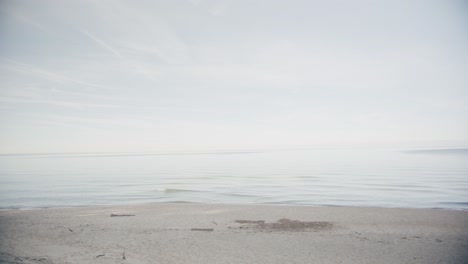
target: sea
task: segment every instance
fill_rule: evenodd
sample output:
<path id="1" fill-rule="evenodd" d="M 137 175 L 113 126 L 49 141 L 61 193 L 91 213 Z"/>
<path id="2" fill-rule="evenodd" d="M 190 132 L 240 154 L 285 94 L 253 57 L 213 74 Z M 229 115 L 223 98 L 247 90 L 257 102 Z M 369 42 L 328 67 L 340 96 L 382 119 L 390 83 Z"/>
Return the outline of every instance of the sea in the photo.
<path id="1" fill-rule="evenodd" d="M 127 153 L 55 153 L 0 155 L 0 209 L 20 209 L 153 203 L 197 203 L 347 206 L 414 208 L 436 208 L 468 210 L 468 148 L 429 149 L 323 148 L 308 149 L 281 149 L 234 151 Z"/>

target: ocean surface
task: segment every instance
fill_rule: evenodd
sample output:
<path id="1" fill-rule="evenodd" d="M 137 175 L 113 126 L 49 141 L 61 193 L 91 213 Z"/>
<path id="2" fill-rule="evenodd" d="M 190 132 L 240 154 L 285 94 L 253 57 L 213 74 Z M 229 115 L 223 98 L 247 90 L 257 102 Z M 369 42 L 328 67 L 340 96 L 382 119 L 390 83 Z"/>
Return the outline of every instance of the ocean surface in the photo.
<path id="1" fill-rule="evenodd" d="M 277 204 L 388 207 L 468 209 L 468 148 L 453 149 L 426 149 L 420 150 L 398 149 L 322 149 L 288 150 L 236 151 L 195 153 L 98 153 L 0 155 L 0 209 L 16 209 L 143 203 L 154 202 Z"/>

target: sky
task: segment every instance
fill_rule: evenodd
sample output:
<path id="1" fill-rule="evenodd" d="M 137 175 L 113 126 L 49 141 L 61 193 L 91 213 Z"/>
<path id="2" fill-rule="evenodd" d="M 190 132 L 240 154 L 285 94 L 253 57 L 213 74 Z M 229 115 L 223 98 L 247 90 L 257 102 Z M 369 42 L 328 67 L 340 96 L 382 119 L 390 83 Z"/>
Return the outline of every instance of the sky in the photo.
<path id="1" fill-rule="evenodd" d="M 140 152 L 222 149 L 303 148 L 324 146 L 467 146 L 468 138 L 468 26 L 468 3 L 462 0 L 322 1 L 235 0 L 111 1 L 50 1 L 0 0 L 0 153 L 89 152 L 133 151 Z"/>

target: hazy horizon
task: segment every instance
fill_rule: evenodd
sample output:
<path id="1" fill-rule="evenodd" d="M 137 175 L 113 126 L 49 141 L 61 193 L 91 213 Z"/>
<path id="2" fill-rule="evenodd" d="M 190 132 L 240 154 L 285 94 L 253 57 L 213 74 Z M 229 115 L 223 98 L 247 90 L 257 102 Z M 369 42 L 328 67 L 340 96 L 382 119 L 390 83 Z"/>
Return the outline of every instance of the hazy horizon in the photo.
<path id="1" fill-rule="evenodd" d="M 468 146 L 468 90 L 466 74 L 468 67 L 468 33 L 466 29 L 468 5 L 463 1 L 228 1 L 181 0 L 177 1 L 19 1 L 0 1 L 0 123 L 0 153 L 19 153 L 205 150 L 355 146 L 447 147 Z"/>

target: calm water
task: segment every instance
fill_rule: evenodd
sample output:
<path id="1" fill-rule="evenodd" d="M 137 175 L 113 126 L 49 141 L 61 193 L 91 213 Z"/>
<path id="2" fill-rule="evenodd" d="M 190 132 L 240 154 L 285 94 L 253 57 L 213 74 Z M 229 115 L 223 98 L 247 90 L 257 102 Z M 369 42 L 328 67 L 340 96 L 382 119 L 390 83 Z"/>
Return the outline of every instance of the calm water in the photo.
<path id="1" fill-rule="evenodd" d="M 126 154 L 118 153 L 96 154 L 57 154 L 0 156 L 0 208 L 23 208 L 164 202 L 241 203 L 320 205 L 334 205 L 468 209 L 468 149 L 422 151 L 352 149 L 316 149 L 312 150 L 290 150 L 202 153 L 148 154 Z"/>

